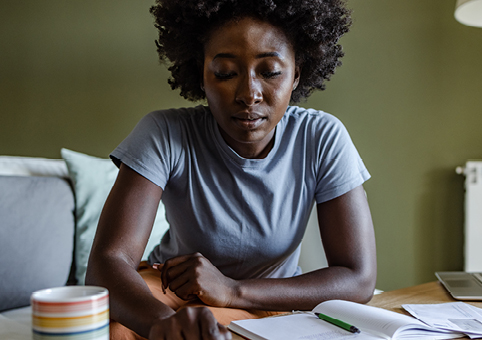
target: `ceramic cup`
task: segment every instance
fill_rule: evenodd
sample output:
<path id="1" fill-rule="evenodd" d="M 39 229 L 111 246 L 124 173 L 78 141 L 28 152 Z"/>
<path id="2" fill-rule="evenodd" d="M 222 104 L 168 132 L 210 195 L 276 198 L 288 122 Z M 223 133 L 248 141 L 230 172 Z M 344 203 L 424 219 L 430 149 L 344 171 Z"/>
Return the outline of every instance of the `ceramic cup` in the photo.
<path id="1" fill-rule="evenodd" d="M 33 340 L 109 340 L 109 297 L 108 290 L 104 288 L 92 286 L 67 286 L 62 287 L 40 290 L 31 294 Z"/>

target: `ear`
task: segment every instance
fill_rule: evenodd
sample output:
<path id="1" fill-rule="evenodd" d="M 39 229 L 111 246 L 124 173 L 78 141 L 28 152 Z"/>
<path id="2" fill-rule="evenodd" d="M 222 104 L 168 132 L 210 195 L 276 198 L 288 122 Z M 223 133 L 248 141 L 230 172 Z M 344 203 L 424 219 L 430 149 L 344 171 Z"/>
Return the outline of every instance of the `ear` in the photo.
<path id="1" fill-rule="evenodd" d="M 293 91 L 295 90 L 299 83 L 301 73 L 301 69 L 300 66 L 296 66 L 295 68 L 295 72 L 293 82 Z"/>

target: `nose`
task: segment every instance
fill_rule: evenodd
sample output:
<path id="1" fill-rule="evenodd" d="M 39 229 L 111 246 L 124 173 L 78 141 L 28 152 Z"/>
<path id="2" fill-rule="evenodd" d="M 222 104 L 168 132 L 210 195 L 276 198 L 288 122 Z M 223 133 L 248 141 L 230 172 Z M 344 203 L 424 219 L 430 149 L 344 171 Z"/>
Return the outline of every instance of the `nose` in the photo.
<path id="1" fill-rule="evenodd" d="M 262 91 L 260 81 L 251 75 L 247 75 L 241 79 L 238 85 L 236 93 L 236 100 L 238 103 L 242 103 L 247 106 L 252 106 L 261 103 L 263 99 Z"/>

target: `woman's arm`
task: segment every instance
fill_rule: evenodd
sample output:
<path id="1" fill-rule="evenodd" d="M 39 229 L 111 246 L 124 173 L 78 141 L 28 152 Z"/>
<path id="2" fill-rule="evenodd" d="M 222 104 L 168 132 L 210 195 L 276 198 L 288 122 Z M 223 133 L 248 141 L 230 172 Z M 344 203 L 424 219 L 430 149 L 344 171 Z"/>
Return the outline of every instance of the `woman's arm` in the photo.
<path id="1" fill-rule="evenodd" d="M 103 209 L 92 248 L 86 276 L 86 284 L 102 286 L 108 288 L 110 296 L 110 308 L 111 318 L 119 322 L 144 337 L 152 339 L 164 339 L 164 334 L 169 333 L 173 336 L 178 333 L 187 336 L 185 332 L 191 332 L 188 339 L 201 339 L 200 332 L 210 332 L 214 334 L 204 337 L 208 339 L 226 339 L 227 330 L 221 329 L 222 337 L 217 323 L 211 313 L 201 309 L 186 309 L 178 314 L 173 310 L 153 297 L 148 287 L 136 270 L 139 264 L 150 234 L 163 190 L 128 167 L 122 164 L 119 171 L 118 177 L 111 191 Z"/>
<path id="2" fill-rule="evenodd" d="M 329 267 L 291 278 L 279 279 L 257 279 L 236 281 L 224 276 L 203 257 L 199 254 L 175 258 L 166 262 L 161 271 L 164 284 L 181 296 L 188 297 L 192 294 L 197 295 L 203 302 L 214 305 L 248 309 L 279 310 L 290 310 L 294 309 L 309 310 L 324 300 L 335 299 L 342 299 L 360 302 L 368 302 L 371 298 L 375 287 L 376 277 L 376 260 L 375 239 L 371 216 L 363 187 L 360 186 L 341 196 L 317 206 L 320 231 Z"/>
<path id="3" fill-rule="evenodd" d="M 135 330 L 146 338 L 154 319 L 171 315 L 174 311 L 161 303 L 154 300 L 144 281 L 138 274 L 136 270 L 149 237 L 162 193 L 162 189 L 156 186 L 126 166 L 121 165 L 117 179 L 107 199 L 103 209 L 90 255 L 86 277 L 86 284 L 103 286 L 109 289 L 111 318 Z"/>

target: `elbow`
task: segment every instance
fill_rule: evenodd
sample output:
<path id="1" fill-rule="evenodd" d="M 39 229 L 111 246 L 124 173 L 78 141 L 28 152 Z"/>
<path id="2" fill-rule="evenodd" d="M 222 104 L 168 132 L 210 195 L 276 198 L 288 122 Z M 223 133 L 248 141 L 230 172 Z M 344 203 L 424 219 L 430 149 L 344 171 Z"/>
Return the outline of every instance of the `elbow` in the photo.
<path id="1" fill-rule="evenodd" d="M 88 266 L 87 269 L 85 277 L 85 285 L 90 285 L 95 286 L 99 285 L 96 279 L 95 275 L 92 274 L 92 270 L 91 269 L 90 271 Z"/>
<path id="2" fill-rule="evenodd" d="M 136 271 L 138 264 L 122 252 L 116 252 L 103 249 L 101 251 L 97 251 L 94 246 L 91 251 L 88 262 L 85 278 L 85 285 L 91 285 L 105 287 L 107 288 L 117 284 L 117 279 L 120 274 L 116 268 L 123 268 L 126 270 L 132 270 Z"/>
<path id="3" fill-rule="evenodd" d="M 94 274 L 98 271 L 96 269 L 95 262 L 91 255 L 89 259 L 85 275 L 85 285 L 100 285 L 100 283 L 98 280 L 98 276 Z"/>
<path id="4" fill-rule="evenodd" d="M 374 287 L 371 289 L 363 289 L 363 291 L 361 291 L 359 296 L 357 300 L 357 302 L 364 304 L 367 303 L 373 298 L 375 289 Z"/>
<path id="5" fill-rule="evenodd" d="M 96 252 L 93 246 L 90 254 L 85 274 L 85 285 L 101 286 L 105 286 L 105 279 L 106 273 L 110 270 L 107 268 L 112 268 L 111 259 L 108 255 L 102 252 Z"/>
<path id="6" fill-rule="evenodd" d="M 354 301 L 361 303 L 367 303 L 373 298 L 375 290 L 377 275 L 376 267 L 374 267 L 363 271 L 358 276 L 356 282 L 356 288 L 354 294 Z"/>

